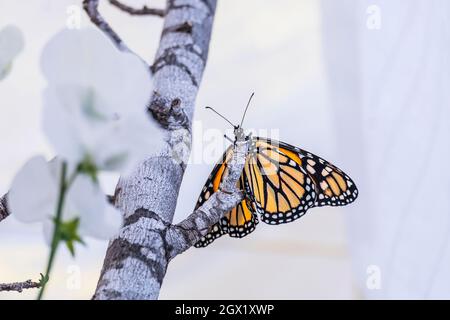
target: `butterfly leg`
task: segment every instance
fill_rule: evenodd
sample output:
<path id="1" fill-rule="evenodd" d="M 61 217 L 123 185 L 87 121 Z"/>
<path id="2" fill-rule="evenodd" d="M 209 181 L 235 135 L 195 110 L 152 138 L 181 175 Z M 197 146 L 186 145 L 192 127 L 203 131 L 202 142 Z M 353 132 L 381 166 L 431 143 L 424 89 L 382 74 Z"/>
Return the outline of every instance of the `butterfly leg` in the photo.
<path id="1" fill-rule="evenodd" d="M 224 133 L 224 138 L 225 138 L 231 142 L 232 143 L 234 143 L 234 140 L 233 140 L 225 134 Z"/>

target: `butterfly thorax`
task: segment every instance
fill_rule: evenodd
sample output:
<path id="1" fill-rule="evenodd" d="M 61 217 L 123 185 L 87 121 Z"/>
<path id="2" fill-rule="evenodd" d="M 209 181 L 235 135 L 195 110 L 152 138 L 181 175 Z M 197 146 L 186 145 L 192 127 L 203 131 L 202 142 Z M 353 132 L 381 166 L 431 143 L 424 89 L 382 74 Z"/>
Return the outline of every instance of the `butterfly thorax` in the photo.
<path id="1" fill-rule="evenodd" d="M 251 132 L 247 135 L 246 136 L 244 130 L 241 126 L 236 126 L 234 130 L 235 139 L 235 143 L 239 141 L 248 141 L 250 140 L 249 148 L 248 152 L 250 156 L 255 155 L 257 151 L 256 142 L 256 138 L 252 137 L 252 133 Z"/>
<path id="2" fill-rule="evenodd" d="M 238 126 L 237 125 L 234 129 L 235 141 L 244 141 L 248 139 L 248 136 L 246 136 L 242 127 Z"/>

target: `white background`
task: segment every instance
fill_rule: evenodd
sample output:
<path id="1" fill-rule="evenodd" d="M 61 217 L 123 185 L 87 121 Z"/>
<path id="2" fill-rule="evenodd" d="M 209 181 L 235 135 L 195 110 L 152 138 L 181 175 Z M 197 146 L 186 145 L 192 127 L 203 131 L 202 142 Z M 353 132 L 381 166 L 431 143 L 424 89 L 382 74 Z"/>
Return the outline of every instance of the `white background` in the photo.
<path id="1" fill-rule="evenodd" d="M 318 298 L 450 298 L 450 281 L 446 274 L 450 261 L 448 244 L 449 216 L 449 113 L 448 109 L 449 53 L 448 3 L 444 0 L 346 1 L 316 0 L 251 1 L 221 0 L 218 5 L 207 66 L 197 102 L 194 150 L 203 143 L 204 133 L 209 128 L 228 130 L 227 123 L 202 107 L 210 104 L 237 123 L 251 91 L 256 93 L 245 127 L 266 130 L 277 129 L 280 139 L 318 154 L 334 163 L 351 175 L 359 187 L 361 196 L 352 206 L 341 208 L 316 208 L 294 223 L 277 226 L 259 224 L 255 232 L 241 240 L 224 237 L 205 249 L 191 249 L 171 262 L 161 292 L 161 298 L 307 299 Z M 12 72 L 0 85 L 0 194 L 6 192 L 15 172 L 33 154 L 42 153 L 50 157 L 52 152 L 40 130 L 41 90 L 46 85 L 39 68 L 40 52 L 46 41 L 55 33 L 66 26 L 68 5 L 82 1 L 24 1 L 0 0 L 0 28 L 9 23 L 19 26 L 25 34 L 26 47 L 14 64 Z M 37 278 L 44 268 L 47 252 L 40 225 L 23 225 L 11 217 L 0 223 L 0 283 Z M 89 240 L 86 247 L 77 246 L 77 257 L 73 260 L 63 249 L 59 254 L 46 297 L 61 299 L 89 299 L 94 292 L 107 243 Z M 103 3 L 101 10 L 106 18 L 132 48 L 151 63 L 160 36 L 162 21 L 156 17 L 132 17 Z M 181 190 L 175 220 L 180 220 L 192 211 L 201 188 L 213 165 L 209 163 L 196 163 L 188 167 Z M 381 271 L 381 289 L 369 290 L 366 285 L 368 265 L 376 265 Z M 381 10 L 381 29 L 367 29 L 368 7 L 374 4 Z M 0 293 L 0 298 L 35 298 L 32 290 L 20 294 Z M 115 176 L 106 176 L 102 182 L 107 190 L 114 190 Z M 82 27 L 90 25 L 83 12 Z M 135 0 L 136 6 L 147 2 Z"/>

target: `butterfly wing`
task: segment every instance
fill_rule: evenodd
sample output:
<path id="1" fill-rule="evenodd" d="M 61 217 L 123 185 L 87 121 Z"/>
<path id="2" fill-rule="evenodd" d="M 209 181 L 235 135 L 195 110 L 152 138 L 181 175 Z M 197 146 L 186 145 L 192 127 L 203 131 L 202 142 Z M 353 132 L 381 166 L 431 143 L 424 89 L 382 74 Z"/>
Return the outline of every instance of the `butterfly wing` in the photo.
<path id="1" fill-rule="evenodd" d="M 226 163 L 226 159 L 230 157 L 231 149 L 232 148 L 228 148 L 225 152 L 208 177 L 199 197 L 195 207 L 195 210 L 199 208 L 215 191 L 215 186 L 216 184 L 220 185 L 225 167 Z M 216 239 L 220 237 L 227 232 L 222 230 L 220 221 L 210 227 L 207 234 L 200 239 L 194 246 L 198 248 L 207 246 Z"/>
<path id="2" fill-rule="evenodd" d="M 194 246 L 198 248 L 207 246 L 216 239 L 227 233 L 232 237 L 236 237 L 241 238 L 253 231 L 258 221 L 257 217 L 254 213 L 254 209 L 249 199 L 245 198 L 234 208 L 225 214 L 217 223 L 210 227 L 207 234 L 198 241 Z M 218 190 L 222 181 L 224 176 L 226 176 L 228 168 L 227 167 L 232 155 L 232 147 L 230 146 L 226 151 L 219 162 L 214 168 L 212 172 L 208 178 L 197 202 L 195 209 L 201 206 L 212 194 Z M 241 175 L 237 185 L 239 189 L 243 190 L 245 185 L 245 176 Z"/>
<path id="3" fill-rule="evenodd" d="M 244 198 L 240 203 L 223 217 L 220 221 L 222 229 L 232 237 L 242 238 L 254 230 L 259 221 L 256 215 L 252 202 L 248 198 Z M 238 188 L 244 191 L 245 181 L 245 176 L 241 174 L 241 177 L 238 183 Z"/>
<path id="4" fill-rule="evenodd" d="M 257 211 L 261 216 L 262 221 L 269 224 L 277 224 L 290 222 L 304 215 L 308 209 L 314 206 L 316 199 L 316 193 L 313 181 L 303 168 L 300 158 L 291 153 L 286 153 L 269 141 L 258 138 L 254 138 L 252 142 L 249 158 L 246 163 L 244 170 L 246 186 L 246 192 L 254 203 Z"/>
<path id="5" fill-rule="evenodd" d="M 238 184 L 239 189 L 245 188 L 245 199 L 229 212 L 217 223 L 212 226 L 207 233 L 195 246 L 200 247 L 206 246 L 222 235 L 227 233 L 232 237 L 242 237 L 253 231 L 258 221 L 255 211 L 259 213 L 263 222 L 270 224 L 288 223 L 303 216 L 309 208 L 317 206 L 340 206 L 352 203 L 357 197 L 358 191 L 352 179 L 338 168 L 325 160 L 307 151 L 282 142 L 258 137 L 252 139 L 251 149 Z M 223 156 L 221 162 L 217 164 L 207 181 L 196 205 L 196 209 L 215 192 L 219 189 L 220 184 L 227 171 L 227 164 L 231 158 L 233 148 L 229 147 Z"/>
<path id="6" fill-rule="evenodd" d="M 358 195 L 358 190 L 352 179 L 339 168 L 320 157 L 310 152 L 293 146 L 286 143 L 268 139 L 258 138 L 258 140 L 276 147 L 284 154 L 292 159 L 299 161 L 302 168 L 313 181 L 317 195 L 314 206 L 341 206 L 346 205 L 354 201 Z"/>

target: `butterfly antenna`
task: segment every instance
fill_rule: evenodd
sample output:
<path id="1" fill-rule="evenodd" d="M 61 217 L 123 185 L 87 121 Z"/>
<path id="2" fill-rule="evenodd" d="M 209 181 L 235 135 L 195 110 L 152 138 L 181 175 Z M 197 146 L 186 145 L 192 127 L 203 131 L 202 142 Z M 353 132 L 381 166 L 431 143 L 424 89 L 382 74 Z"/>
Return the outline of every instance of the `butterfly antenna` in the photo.
<path id="1" fill-rule="evenodd" d="M 233 128 L 237 127 L 226 118 L 214 109 L 211 107 L 208 106 L 204 108 L 209 109 L 211 110 L 225 120 L 231 125 L 233 126 Z"/>
<path id="2" fill-rule="evenodd" d="M 250 97 L 249 99 L 243 115 L 240 125 L 240 127 L 242 127 L 243 122 L 245 118 L 246 114 L 247 111 L 251 101 L 254 95 L 254 92 L 253 92 Z"/>

